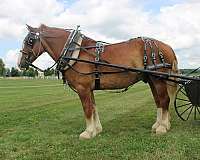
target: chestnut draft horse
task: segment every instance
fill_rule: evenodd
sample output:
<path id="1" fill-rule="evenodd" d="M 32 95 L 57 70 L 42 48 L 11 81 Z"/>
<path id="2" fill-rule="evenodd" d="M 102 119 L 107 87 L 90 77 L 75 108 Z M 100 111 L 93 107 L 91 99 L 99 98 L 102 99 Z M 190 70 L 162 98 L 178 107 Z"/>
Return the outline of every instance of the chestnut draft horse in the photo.
<path id="1" fill-rule="evenodd" d="M 156 78 L 151 75 L 146 75 L 135 72 L 125 71 L 127 72 L 119 72 L 115 74 L 100 74 L 100 90 L 113 89 L 120 89 L 125 88 L 141 80 L 145 80 L 150 86 L 157 108 L 157 117 L 156 122 L 152 125 L 152 130 L 158 134 L 166 133 L 170 128 L 170 116 L 168 111 L 170 102 L 173 102 L 177 88 L 176 84 L 172 82 L 166 82 L 166 80 Z M 87 73 L 95 72 L 96 68 L 95 65 L 81 62 L 77 62 L 73 64 L 73 68 L 69 68 L 64 71 L 63 77 L 77 93 L 80 98 L 83 107 L 86 123 L 86 130 L 80 134 L 80 139 L 89 139 L 95 137 L 98 133 L 102 132 L 102 126 L 100 122 L 94 97 L 95 83 L 95 75 L 93 74 L 84 75 L 79 73 Z M 31 63 L 43 53 L 46 52 L 52 57 L 55 62 L 59 59 L 64 46 L 70 34 L 70 30 L 51 27 L 42 24 L 38 29 L 27 25 L 29 32 L 24 41 L 23 47 L 21 51 L 21 57 L 19 61 L 19 68 L 24 69 L 28 67 L 27 60 Z M 137 68 L 144 68 L 144 47 L 145 49 L 144 41 L 140 37 L 119 43 L 105 45 L 104 50 L 100 58 L 101 60 L 111 64 L 114 64 Z M 177 60 L 174 52 L 170 46 L 164 43 L 154 39 L 151 40 L 156 44 L 157 48 L 154 46 L 155 54 L 158 50 L 162 51 L 165 62 L 171 64 L 171 68 L 160 68 L 159 71 L 178 73 L 177 64 Z M 84 50 L 80 49 L 79 58 L 80 59 L 91 61 L 95 61 L 95 56 L 89 53 Z M 97 41 L 82 35 L 83 39 L 82 39 L 81 47 L 96 46 Z M 119 71 L 119 69 L 102 66 L 98 66 L 98 71 L 101 73 L 108 71 L 109 72 L 114 72 Z M 151 49 L 147 47 L 147 57 L 148 55 L 147 65 L 152 64 L 150 55 Z M 95 53 L 95 47 L 88 47 L 87 51 Z M 160 62 L 157 53 L 156 55 L 156 63 Z M 29 39 L 31 36 L 34 36 L 38 38 Z"/>

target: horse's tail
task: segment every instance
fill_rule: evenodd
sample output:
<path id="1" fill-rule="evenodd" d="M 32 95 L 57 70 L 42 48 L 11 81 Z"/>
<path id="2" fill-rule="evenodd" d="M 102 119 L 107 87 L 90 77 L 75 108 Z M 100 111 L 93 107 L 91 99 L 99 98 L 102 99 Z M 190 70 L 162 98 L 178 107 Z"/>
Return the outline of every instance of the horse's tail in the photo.
<path id="1" fill-rule="evenodd" d="M 178 63 L 176 58 L 174 61 L 173 59 L 172 68 L 172 72 L 176 74 L 178 74 L 179 70 L 178 69 Z"/>
<path id="2" fill-rule="evenodd" d="M 175 100 L 176 93 L 178 89 L 179 86 L 178 83 L 168 81 L 167 84 L 167 89 L 170 100 L 170 104 L 173 104 Z M 172 73 L 177 74 L 179 73 L 178 66 L 178 62 L 176 58 L 177 57 L 175 57 L 172 63 L 172 67 L 171 71 Z M 169 78 L 175 80 L 178 78 Z"/>

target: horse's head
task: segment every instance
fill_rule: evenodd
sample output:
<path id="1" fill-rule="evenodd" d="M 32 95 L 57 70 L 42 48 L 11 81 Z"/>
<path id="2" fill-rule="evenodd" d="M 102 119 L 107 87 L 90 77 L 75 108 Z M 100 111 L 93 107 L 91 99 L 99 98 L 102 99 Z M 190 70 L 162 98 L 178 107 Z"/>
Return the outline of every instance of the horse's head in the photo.
<path id="1" fill-rule="evenodd" d="M 45 50 L 42 44 L 40 36 L 40 29 L 38 28 L 34 28 L 30 26 L 27 25 L 27 28 L 29 32 L 25 38 L 23 42 L 23 45 L 21 51 L 20 49 L 20 54 L 18 62 L 18 65 L 20 69 L 28 69 L 30 64 L 32 64 Z"/>

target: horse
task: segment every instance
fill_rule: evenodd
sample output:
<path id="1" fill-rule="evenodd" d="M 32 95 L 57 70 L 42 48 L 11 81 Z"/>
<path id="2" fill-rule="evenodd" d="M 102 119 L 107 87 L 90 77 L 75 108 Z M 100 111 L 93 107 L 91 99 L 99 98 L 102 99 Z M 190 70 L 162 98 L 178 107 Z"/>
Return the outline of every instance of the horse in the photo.
<path id="1" fill-rule="evenodd" d="M 169 107 L 171 103 L 173 103 L 177 88 L 177 84 L 172 82 L 168 82 L 164 79 L 157 78 L 153 75 L 143 74 L 136 72 L 131 72 L 129 71 L 123 72 L 119 69 L 102 66 L 97 66 L 93 64 L 79 62 L 77 61 L 72 65 L 73 67 L 68 68 L 63 71 L 63 77 L 77 93 L 81 101 L 84 113 L 86 125 L 86 129 L 79 136 L 80 139 L 90 139 L 102 132 L 102 126 L 99 117 L 95 101 L 94 92 L 96 90 L 95 83 L 96 79 L 95 74 L 80 74 L 83 73 L 94 73 L 98 68 L 98 72 L 101 73 L 99 77 L 100 79 L 99 90 L 108 90 L 123 89 L 143 80 L 149 85 L 157 107 L 157 117 L 155 122 L 152 127 L 152 131 L 158 134 L 162 134 L 166 133 L 171 129 L 170 120 Z M 158 71 L 178 73 L 177 60 L 175 53 L 171 47 L 163 42 L 153 39 L 152 40 L 152 48 L 148 47 L 146 48 L 144 40 L 140 37 L 117 43 L 111 44 L 106 44 L 103 51 L 100 55 L 101 60 L 107 63 L 126 66 L 126 67 L 141 68 L 145 68 L 144 59 L 144 54 L 145 48 L 147 57 L 150 56 L 151 49 L 154 48 L 154 52 L 162 51 L 165 62 L 172 66 L 169 68 L 159 68 Z M 62 51 L 72 31 L 66 29 L 51 27 L 42 24 L 37 28 L 27 25 L 28 33 L 24 40 L 22 49 L 20 50 L 21 54 L 18 65 L 20 69 L 25 69 L 39 57 L 42 53 L 47 52 L 54 61 L 57 62 L 61 56 Z M 88 54 L 95 52 L 96 47 L 87 47 L 90 46 L 94 46 L 98 42 L 82 34 L 82 38 L 81 47 L 86 47 L 87 49 L 80 49 L 78 56 L 79 59 L 90 61 L 95 61 L 96 57 L 94 54 Z M 160 63 L 157 53 L 156 55 L 156 59 L 154 59 L 155 63 Z M 151 59 L 149 58 L 146 61 L 147 65 L 152 64 Z M 105 72 L 110 72 L 110 74 L 102 74 Z M 117 72 L 114 74 L 111 72 Z"/>

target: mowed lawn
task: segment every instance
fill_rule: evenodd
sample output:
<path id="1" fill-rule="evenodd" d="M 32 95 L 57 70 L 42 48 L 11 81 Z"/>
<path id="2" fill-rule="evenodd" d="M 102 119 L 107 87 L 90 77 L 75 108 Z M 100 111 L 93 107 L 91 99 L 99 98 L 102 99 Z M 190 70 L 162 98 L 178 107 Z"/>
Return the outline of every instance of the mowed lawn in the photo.
<path id="1" fill-rule="evenodd" d="M 148 85 L 143 83 L 139 83 L 126 92 L 118 94 L 105 91 L 100 91 L 96 92 L 96 99 L 100 117 L 103 127 L 103 132 L 92 140 L 86 141 L 79 140 L 79 135 L 85 128 L 85 123 L 81 104 L 76 94 L 68 88 L 64 89 L 61 81 L 53 80 L 12 80 L 0 79 L 0 160 L 81 160 L 135 160 L 139 159 L 146 160 L 191 160 L 200 159 L 200 124 L 193 121 L 183 122 L 176 115 L 173 107 L 171 107 L 172 122 L 171 120 L 172 127 L 169 133 L 161 136 L 157 136 L 151 132 L 151 127 L 156 118 L 156 108 Z"/>

